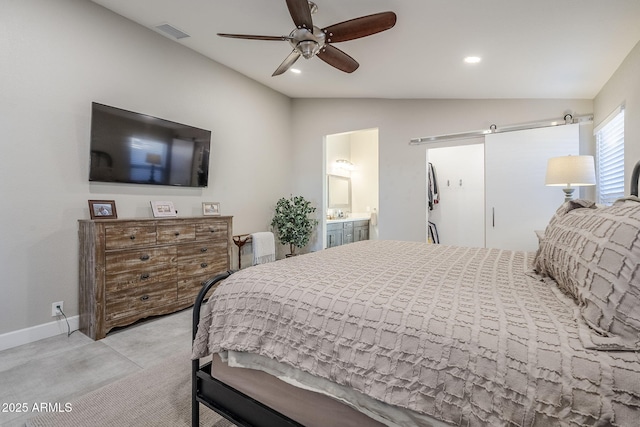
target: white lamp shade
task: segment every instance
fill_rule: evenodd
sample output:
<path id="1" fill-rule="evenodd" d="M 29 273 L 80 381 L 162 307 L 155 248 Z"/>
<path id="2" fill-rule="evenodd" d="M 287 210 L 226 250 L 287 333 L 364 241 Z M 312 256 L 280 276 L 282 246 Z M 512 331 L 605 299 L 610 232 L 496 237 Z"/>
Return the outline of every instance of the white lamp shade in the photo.
<path id="1" fill-rule="evenodd" d="M 576 156 L 566 156 L 550 158 L 548 162 L 545 184 L 548 186 L 587 186 L 596 184 L 594 160 L 593 156 L 582 155 Z"/>
<path id="2" fill-rule="evenodd" d="M 155 165 L 160 165 L 162 162 L 162 158 L 160 154 L 148 153 L 147 152 L 145 161 L 148 163 Z"/>

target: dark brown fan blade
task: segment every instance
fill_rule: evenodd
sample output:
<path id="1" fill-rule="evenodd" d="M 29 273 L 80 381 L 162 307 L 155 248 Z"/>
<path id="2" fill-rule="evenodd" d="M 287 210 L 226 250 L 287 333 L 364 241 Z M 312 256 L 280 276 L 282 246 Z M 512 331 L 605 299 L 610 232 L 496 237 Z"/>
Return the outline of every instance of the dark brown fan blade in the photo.
<path id="1" fill-rule="evenodd" d="M 326 35 L 326 41 L 329 43 L 334 43 L 347 41 L 367 36 L 390 29 L 396 24 L 396 14 L 392 12 L 382 12 L 346 21 L 326 27 L 323 31 Z"/>
<path id="2" fill-rule="evenodd" d="M 313 24 L 309 4 L 307 0 L 286 0 L 287 5 L 291 16 L 297 28 L 302 28 L 313 29 Z"/>
<path id="3" fill-rule="evenodd" d="M 280 75 L 287 71 L 299 58 L 301 55 L 297 50 L 293 50 L 289 55 L 274 72 L 271 76 L 275 76 Z"/>
<path id="4" fill-rule="evenodd" d="M 316 56 L 328 64 L 338 69 L 347 73 L 352 73 L 359 67 L 359 63 L 347 54 L 342 51 L 341 50 L 330 45 L 325 45 Z"/>
<path id="5" fill-rule="evenodd" d="M 246 39 L 258 40 L 279 41 L 286 41 L 291 38 L 288 36 L 265 36 L 255 35 L 233 34 L 219 33 L 216 35 L 223 37 L 231 38 Z"/>

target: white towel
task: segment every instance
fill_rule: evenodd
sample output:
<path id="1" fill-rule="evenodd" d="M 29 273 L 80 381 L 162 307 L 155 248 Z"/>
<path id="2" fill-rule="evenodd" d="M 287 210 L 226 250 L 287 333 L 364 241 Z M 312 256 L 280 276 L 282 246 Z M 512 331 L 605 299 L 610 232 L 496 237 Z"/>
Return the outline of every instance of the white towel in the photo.
<path id="1" fill-rule="evenodd" d="M 370 215 L 370 226 L 374 227 L 377 226 L 378 219 L 377 210 L 374 208 L 372 213 Z"/>
<path id="2" fill-rule="evenodd" d="M 275 240 L 272 232 L 259 232 L 251 234 L 252 239 L 253 259 L 253 265 L 256 265 L 275 261 Z"/>

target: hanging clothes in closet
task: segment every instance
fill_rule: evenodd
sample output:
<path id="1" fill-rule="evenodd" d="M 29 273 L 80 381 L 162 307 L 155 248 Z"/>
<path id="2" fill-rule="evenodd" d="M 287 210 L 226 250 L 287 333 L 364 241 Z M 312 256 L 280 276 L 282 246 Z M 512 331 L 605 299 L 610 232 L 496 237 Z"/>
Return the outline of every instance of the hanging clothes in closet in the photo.
<path id="1" fill-rule="evenodd" d="M 428 196 L 428 204 L 429 210 L 433 210 L 435 204 L 439 204 L 439 193 L 438 189 L 437 178 L 435 168 L 430 161 L 428 164 L 428 176 L 427 180 Z"/>
<path id="2" fill-rule="evenodd" d="M 427 190 L 428 194 L 428 208 L 431 212 L 433 210 L 435 205 L 439 203 L 439 199 L 440 197 L 438 187 L 436 172 L 435 168 L 430 161 L 428 164 Z M 427 225 L 428 235 L 428 242 L 439 244 L 439 238 L 436 225 L 434 222 L 428 221 L 428 227 Z"/>

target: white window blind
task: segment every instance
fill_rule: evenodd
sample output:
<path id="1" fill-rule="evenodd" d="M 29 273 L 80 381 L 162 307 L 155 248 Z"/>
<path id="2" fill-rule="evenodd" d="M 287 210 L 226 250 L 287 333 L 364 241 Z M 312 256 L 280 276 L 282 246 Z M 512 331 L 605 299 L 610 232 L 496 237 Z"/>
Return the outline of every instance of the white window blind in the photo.
<path id="1" fill-rule="evenodd" d="M 610 205 L 617 199 L 624 196 L 624 108 L 621 107 L 598 127 L 595 132 L 596 137 L 597 161 L 598 187 L 598 202 L 603 204 Z"/>

